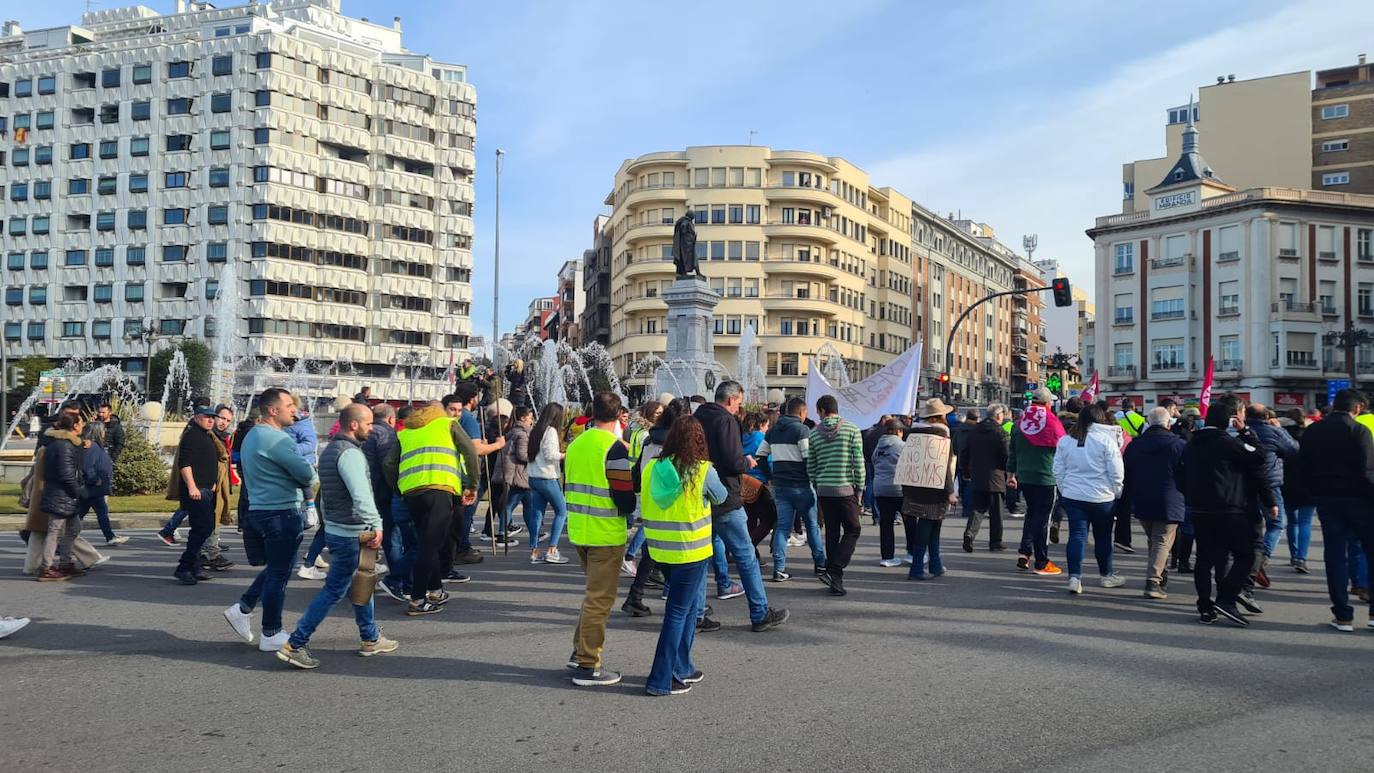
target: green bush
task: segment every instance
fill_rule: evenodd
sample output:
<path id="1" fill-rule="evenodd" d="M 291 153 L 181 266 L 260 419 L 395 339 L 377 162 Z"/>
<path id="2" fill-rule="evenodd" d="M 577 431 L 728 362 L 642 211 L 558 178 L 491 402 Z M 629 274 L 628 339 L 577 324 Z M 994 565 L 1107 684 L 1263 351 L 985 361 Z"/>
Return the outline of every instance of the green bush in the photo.
<path id="1" fill-rule="evenodd" d="M 151 494 L 165 492 L 169 482 L 169 472 L 153 446 L 141 431 L 131 428 L 126 431 L 126 444 L 114 466 L 113 490 L 115 495 L 123 496 Z"/>

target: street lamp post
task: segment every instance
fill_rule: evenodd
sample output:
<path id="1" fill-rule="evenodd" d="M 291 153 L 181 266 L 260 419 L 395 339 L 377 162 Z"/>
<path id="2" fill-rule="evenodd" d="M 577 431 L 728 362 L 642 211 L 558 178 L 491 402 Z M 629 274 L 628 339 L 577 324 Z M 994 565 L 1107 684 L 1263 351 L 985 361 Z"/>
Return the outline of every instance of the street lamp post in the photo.
<path id="1" fill-rule="evenodd" d="M 140 341 L 144 343 L 146 348 L 145 367 L 145 393 L 151 392 L 151 365 L 152 351 L 156 341 L 161 336 L 156 326 L 149 322 L 141 322 L 138 328 L 126 331 L 125 339 L 129 341 Z M 151 400 L 151 394 L 145 394 L 145 400 Z"/>
<path id="2" fill-rule="evenodd" d="M 493 296 L 492 365 L 497 366 L 496 349 L 499 336 L 500 260 L 500 188 L 501 174 L 505 152 L 502 148 L 497 148 L 495 152 L 496 158 L 495 183 L 495 214 L 494 247 Z"/>
<path id="3" fill-rule="evenodd" d="M 1374 333 L 1364 328 L 1348 327 L 1342 330 L 1330 331 L 1323 334 L 1322 339 L 1324 345 L 1337 347 L 1347 352 L 1347 360 L 1350 370 L 1350 384 L 1353 389 L 1357 384 L 1358 363 L 1352 353 L 1359 348 L 1374 343 Z"/>

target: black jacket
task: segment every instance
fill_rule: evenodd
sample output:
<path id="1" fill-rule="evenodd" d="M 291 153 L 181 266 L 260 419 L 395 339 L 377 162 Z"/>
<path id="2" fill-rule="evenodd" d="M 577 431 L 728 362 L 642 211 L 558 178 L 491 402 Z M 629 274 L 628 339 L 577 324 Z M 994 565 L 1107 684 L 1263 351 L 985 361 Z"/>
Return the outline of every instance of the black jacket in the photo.
<path id="1" fill-rule="evenodd" d="M 1128 444 L 1123 454 L 1125 474 L 1123 499 L 1127 499 L 1136 517 L 1142 520 L 1162 521 L 1176 523 L 1183 522 L 1185 512 L 1184 499 L 1173 479 L 1174 470 L 1186 446 L 1186 442 L 1162 426 L 1149 426 L 1140 436 Z"/>
<path id="2" fill-rule="evenodd" d="M 112 415 L 108 421 L 104 422 L 105 428 L 103 447 L 112 461 L 117 461 L 126 444 L 125 431 L 119 417 Z"/>
<path id="3" fill-rule="evenodd" d="M 971 490 L 977 492 L 1006 493 L 1006 476 L 1009 458 L 1009 437 L 1000 424 L 987 417 L 968 430 L 963 440 L 963 451 L 959 457 L 958 463 L 964 477 L 970 480 Z"/>
<path id="4" fill-rule="evenodd" d="M 1265 459 L 1258 446 L 1258 440 L 1248 429 L 1238 437 L 1233 437 L 1223 430 L 1206 427 L 1197 430 L 1186 447 L 1174 473 L 1175 483 L 1183 494 L 1186 505 L 1194 516 L 1221 514 L 1250 514 L 1259 519 L 1255 497 L 1265 509 L 1275 505 L 1273 493 L 1265 477 Z"/>
<path id="5" fill-rule="evenodd" d="M 375 503 L 385 512 L 389 505 L 392 493 L 386 482 L 383 472 L 383 464 L 391 447 L 398 442 L 396 430 L 385 422 L 377 421 L 373 425 L 368 437 L 360 446 L 367 461 Z"/>
<path id="6" fill-rule="evenodd" d="M 1302 438 L 1299 459 L 1304 484 L 1313 497 L 1374 497 L 1374 435 L 1347 413 L 1333 412 L 1328 416 L 1306 428 Z"/>
<path id="7" fill-rule="evenodd" d="M 72 432 L 63 430 L 50 430 L 49 441 L 44 450 L 44 485 L 39 510 L 52 516 L 68 518 L 81 514 L 81 507 L 85 494 L 82 470 L 85 450 L 81 444 L 81 439 Z"/>
<path id="8" fill-rule="evenodd" d="M 1279 488 L 1283 485 L 1285 461 L 1296 459 L 1300 449 L 1297 444 L 1285 430 L 1262 421 L 1249 421 L 1246 426 L 1255 434 L 1265 459 L 1265 478 L 1271 488 Z"/>
<path id="9" fill-rule="evenodd" d="M 741 508 L 743 504 L 740 494 L 740 476 L 749 468 L 743 453 L 741 434 L 741 425 L 738 419 L 717 403 L 705 403 L 693 415 L 702 424 L 711 461 L 727 491 L 727 497 L 721 504 L 712 506 L 712 516 L 719 516 Z"/>
<path id="10" fill-rule="evenodd" d="M 1313 504 L 1311 496 L 1303 479 L 1301 460 L 1296 458 L 1284 465 L 1283 472 L 1283 484 L 1281 489 L 1285 507 L 1290 508 L 1305 507 Z M 1299 446 L 1305 433 L 1306 427 L 1294 424 L 1283 427 Z"/>
<path id="11" fill-rule="evenodd" d="M 875 424 L 862 432 L 862 449 L 865 468 L 865 479 L 871 482 L 874 478 L 873 464 L 872 459 L 879 441 L 885 433 L 885 428 L 880 424 Z"/>

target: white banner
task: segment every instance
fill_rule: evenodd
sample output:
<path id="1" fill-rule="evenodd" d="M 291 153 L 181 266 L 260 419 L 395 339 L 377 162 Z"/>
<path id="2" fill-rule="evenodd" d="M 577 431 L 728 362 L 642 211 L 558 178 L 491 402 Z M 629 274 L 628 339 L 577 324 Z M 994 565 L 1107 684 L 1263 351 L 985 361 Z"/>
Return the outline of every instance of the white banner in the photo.
<path id="1" fill-rule="evenodd" d="M 922 344 L 918 342 L 871 377 L 842 388 L 833 387 L 821 373 L 814 358 L 810 359 L 807 379 L 806 400 L 809 413 L 815 418 L 815 401 L 825 394 L 834 394 L 839 404 L 840 415 L 861 428 L 871 426 L 883 415 L 909 415 L 915 406 L 920 370 Z"/>

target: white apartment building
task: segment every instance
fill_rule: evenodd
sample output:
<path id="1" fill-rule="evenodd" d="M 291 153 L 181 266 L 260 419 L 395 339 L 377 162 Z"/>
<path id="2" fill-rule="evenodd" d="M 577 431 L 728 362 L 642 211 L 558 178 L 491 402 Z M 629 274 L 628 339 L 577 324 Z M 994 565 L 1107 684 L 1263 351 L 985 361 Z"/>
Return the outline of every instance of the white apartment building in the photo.
<path id="1" fill-rule="evenodd" d="M 1149 405 L 1163 396 L 1197 399 L 1209 357 L 1215 364 L 1214 394 L 1229 392 L 1279 408 L 1313 408 L 1326 402 L 1330 381 L 1349 379 L 1366 390 L 1374 379 L 1374 351 L 1370 344 L 1342 346 L 1338 336 L 1349 342 L 1374 327 L 1374 196 L 1292 188 L 1258 187 L 1238 191 L 1221 181 L 1201 157 L 1195 128 L 1185 128 L 1181 156 L 1159 184 L 1146 191 L 1149 207 L 1132 213 L 1100 217 L 1088 232 L 1096 247 L 1096 299 L 1100 315 L 1093 329 L 1097 366 L 1102 372 L 1103 395 L 1114 401 L 1125 395 Z"/>
<path id="2" fill-rule="evenodd" d="M 142 6 L 86 12 L 80 25 L 28 31 L 9 21 L 0 42 L 0 222 L 3 226 L 3 342 L 9 356 L 42 355 L 59 360 L 78 354 L 140 373 L 149 347 L 184 338 L 241 337 L 245 354 L 284 361 L 350 362 L 380 396 L 397 361 L 447 367 L 450 350 L 469 347 L 476 94 L 463 66 L 439 63 L 403 48 L 399 16 L 389 27 L 343 16 L 338 0 L 275 0 L 224 8 L 178 1 L 176 13 L 164 16 Z M 234 266 L 243 313 L 222 331 L 212 315 L 222 276 Z"/>

